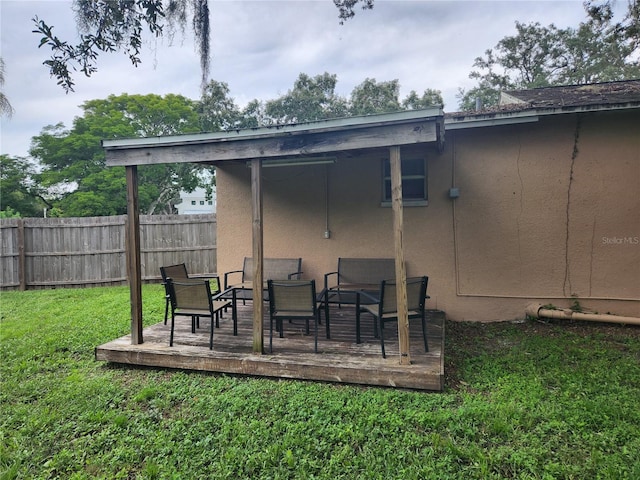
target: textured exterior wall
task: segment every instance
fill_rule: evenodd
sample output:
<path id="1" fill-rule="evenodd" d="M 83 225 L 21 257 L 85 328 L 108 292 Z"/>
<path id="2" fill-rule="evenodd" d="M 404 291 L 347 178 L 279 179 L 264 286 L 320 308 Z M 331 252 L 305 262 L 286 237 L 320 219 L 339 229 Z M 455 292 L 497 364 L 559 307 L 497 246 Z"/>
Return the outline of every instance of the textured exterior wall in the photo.
<path id="1" fill-rule="evenodd" d="M 568 308 L 576 297 L 583 307 L 599 311 L 640 317 L 640 112 L 572 114 L 542 118 L 536 123 L 447 131 L 445 151 L 439 155 L 431 145 L 421 149 L 429 161 L 429 206 L 404 208 L 404 241 L 408 275 L 429 275 L 429 307 L 445 310 L 450 318 L 485 321 L 523 318 L 525 305 L 538 301 Z M 381 206 L 381 164 L 385 151 L 328 165 L 264 169 L 264 254 L 269 257 L 302 257 L 305 276 L 321 283 L 325 272 L 335 270 L 338 257 L 393 257 L 392 208 Z M 251 256 L 251 211 L 250 170 L 243 164 L 218 167 L 218 273 L 240 268 L 243 256 Z M 451 185 L 460 188 L 460 197 L 454 201 L 447 197 Z M 324 239 L 327 222 L 332 238 Z"/>

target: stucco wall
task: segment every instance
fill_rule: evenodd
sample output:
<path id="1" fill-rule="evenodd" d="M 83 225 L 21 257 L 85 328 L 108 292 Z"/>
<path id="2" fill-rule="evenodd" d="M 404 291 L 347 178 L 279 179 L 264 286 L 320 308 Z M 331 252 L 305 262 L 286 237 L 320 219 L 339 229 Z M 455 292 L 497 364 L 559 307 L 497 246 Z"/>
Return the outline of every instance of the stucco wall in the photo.
<path id="1" fill-rule="evenodd" d="M 572 305 L 574 294 L 582 306 L 603 312 L 640 316 L 640 153 L 640 114 L 628 112 L 543 117 L 538 123 L 447 131 L 445 151 L 439 155 L 431 145 L 421 150 L 428 159 L 429 181 L 429 206 L 404 208 L 404 241 L 408 275 L 429 275 L 429 307 L 445 310 L 450 318 L 487 321 L 523 317 L 526 304 L 539 301 L 565 307 Z M 393 257 L 392 210 L 381 206 L 381 162 L 385 151 L 371 155 L 340 161 L 336 164 L 264 169 L 264 254 L 269 257 L 302 257 L 305 276 L 321 283 L 325 272 L 335 270 L 338 257 Z M 251 213 L 250 170 L 243 164 L 218 167 L 218 272 L 240 268 L 243 256 L 251 256 Z M 447 197 L 451 185 L 460 188 L 460 197 L 454 201 Z M 324 239 L 327 222 L 332 237 Z"/>

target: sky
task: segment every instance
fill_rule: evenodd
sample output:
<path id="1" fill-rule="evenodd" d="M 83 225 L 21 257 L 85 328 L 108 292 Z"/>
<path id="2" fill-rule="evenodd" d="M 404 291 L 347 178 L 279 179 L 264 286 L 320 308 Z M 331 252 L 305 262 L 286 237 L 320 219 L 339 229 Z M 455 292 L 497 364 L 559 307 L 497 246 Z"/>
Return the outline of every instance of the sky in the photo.
<path id="1" fill-rule="evenodd" d="M 253 99 L 266 101 L 288 93 L 300 72 L 313 76 L 326 72 L 337 75 L 337 93 L 348 98 L 354 87 L 371 77 L 379 82 L 398 79 L 401 100 L 413 89 L 420 94 L 427 88 L 441 90 L 447 112 L 457 111 L 458 102 L 456 96 L 460 88 L 469 89 L 476 83 L 468 78 L 475 59 L 506 36 L 516 34 L 515 22 L 553 24 L 560 28 L 575 27 L 586 18 L 581 0 L 494 1 L 430 0 L 375 0 L 374 10 L 357 11 L 354 18 L 340 25 L 336 8 L 331 0 L 209 0 L 211 15 L 211 78 L 227 84 L 237 105 L 243 106 Z M 73 41 L 77 36 L 71 2 L 66 0 L 0 0 L 0 53 L 5 63 L 5 83 L 2 89 L 15 110 L 12 118 L 0 117 L 0 153 L 16 156 L 27 156 L 31 141 L 44 127 L 62 122 L 70 129 L 75 117 L 83 115 L 80 105 L 89 100 L 123 94 L 178 94 L 196 100 L 200 97 L 200 62 L 191 37 L 177 35 L 171 44 L 167 39 L 146 39 L 140 66 L 134 67 L 123 53 L 103 54 L 98 58 L 98 72 L 89 78 L 76 74 L 75 92 L 66 94 L 42 63 L 49 58 L 50 49 L 38 47 L 40 36 L 33 33 L 35 15 L 54 27 L 54 34 Z"/>

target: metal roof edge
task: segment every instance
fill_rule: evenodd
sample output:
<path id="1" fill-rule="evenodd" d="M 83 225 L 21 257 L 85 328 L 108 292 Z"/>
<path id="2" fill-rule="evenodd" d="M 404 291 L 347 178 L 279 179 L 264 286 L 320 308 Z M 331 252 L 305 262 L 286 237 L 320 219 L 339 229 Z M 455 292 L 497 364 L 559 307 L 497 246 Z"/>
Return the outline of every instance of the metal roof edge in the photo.
<path id="1" fill-rule="evenodd" d="M 504 125 L 525 123 L 538 121 L 541 116 L 596 112 L 640 109 L 640 102 L 630 102 L 623 104 L 610 104 L 570 106 L 556 107 L 532 107 L 525 110 L 515 110 L 491 112 L 462 112 L 459 114 L 452 114 L 444 117 L 445 131 L 449 130 Z"/>
<path id="2" fill-rule="evenodd" d="M 191 144 L 245 140 L 284 135 L 293 135 L 309 133 L 329 132 L 335 130 L 354 129 L 415 121 L 433 119 L 444 116 L 442 108 L 436 107 L 427 109 L 414 110 L 362 116 L 322 120 L 313 122 L 285 125 L 277 125 L 247 129 L 239 129 L 220 132 L 185 134 L 164 136 L 136 138 L 110 139 L 101 140 L 104 149 L 119 149 L 142 148 L 156 146 L 168 146 L 178 144 Z"/>

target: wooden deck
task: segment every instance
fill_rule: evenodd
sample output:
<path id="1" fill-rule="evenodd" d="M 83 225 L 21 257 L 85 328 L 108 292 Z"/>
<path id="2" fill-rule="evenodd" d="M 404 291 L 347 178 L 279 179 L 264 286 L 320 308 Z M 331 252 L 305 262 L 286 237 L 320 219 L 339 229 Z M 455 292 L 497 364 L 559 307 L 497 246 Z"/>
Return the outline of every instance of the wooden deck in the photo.
<path id="1" fill-rule="evenodd" d="M 423 351 L 420 321 L 412 320 L 410 325 L 411 351 L 411 365 L 399 365 L 397 330 L 393 322 L 385 327 L 385 346 L 387 358 L 382 358 L 379 340 L 373 336 L 373 322 L 371 316 L 362 313 L 362 343 L 356 344 L 355 315 L 352 307 L 331 308 L 331 340 L 326 339 L 324 325 L 319 326 L 318 353 L 313 352 L 313 334 L 305 336 L 303 323 L 285 323 L 284 338 L 279 338 L 274 330 L 273 352 L 260 355 L 252 352 L 252 308 L 249 301 L 246 306 L 238 305 L 238 336 L 232 336 L 231 312 L 225 315 L 214 333 L 214 349 L 209 351 L 209 320 L 204 318 L 196 334 L 192 333 L 190 318 L 177 317 L 174 346 L 169 348 L 170 327 L 162 322 L 143 329 L 144 344 L 132 345 L 130 334 L 96 348 L 95 360 L 134 365 L 162 367 L 245 375 L 393 387 L 437 391 L 442 391 L 444 381 L 444 313 L 440 311 L 427 311 L 429 353 Z M 267 351 L 269 343 L 268 316 L 264 322 L 265 329 L 264 344 Z"/>

